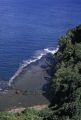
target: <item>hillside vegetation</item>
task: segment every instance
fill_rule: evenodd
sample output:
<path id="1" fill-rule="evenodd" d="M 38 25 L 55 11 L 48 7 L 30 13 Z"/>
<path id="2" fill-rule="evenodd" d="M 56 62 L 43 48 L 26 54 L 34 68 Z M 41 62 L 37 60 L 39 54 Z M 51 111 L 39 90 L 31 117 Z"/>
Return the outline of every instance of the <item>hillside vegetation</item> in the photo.
<path id="1" fill-rule="evenodd" d="M 55 56 L 57 60 L 57 64 L 54 71 L 55 71 L 52 83 L 51 84 L 51 95 L 55 96 L 54 97 L 52 103 L 51 103 L 53 111 L 54 111 L 54 116 L 56 116 L 56 119 L 65 120 L 81 120 L 81 25 L 79 25 L 79 26 L 67 32 L 66 35 L 61 38 L 59 42 L 59 50 L 56 54 Z"/>
<path id="2" fill-rule="evenodd" d="M 53 72 L 54 72 L 53 78 L 50 87 L 50 96 L 52 96 L 53 100 L 52 98 L 51 104 L 49 107 L 49 108 L 39 111 L 34 110 L 32 109 L 28 109 L 19 114 L 5 113 L 6 112 L 0 113 L 0 120 L 81 120 L 81 25 L 80 25 L 75 28 L 71 30 L 68 31 L 59 41 L 59 51 L 54 55 L 56 59 L 57 63 L 55 67 Z"/>

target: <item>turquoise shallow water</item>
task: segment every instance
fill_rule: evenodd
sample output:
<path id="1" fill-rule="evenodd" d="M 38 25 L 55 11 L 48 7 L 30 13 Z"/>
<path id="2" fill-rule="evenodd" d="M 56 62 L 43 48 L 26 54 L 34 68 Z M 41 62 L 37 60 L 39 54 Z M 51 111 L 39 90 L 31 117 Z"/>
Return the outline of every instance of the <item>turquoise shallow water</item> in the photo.
<path id="1" fill-rule="evenodd" d="M 15 73 L 19 67 L 23 62 L 23 60 L 26 60 L 30 58 L 36 53 L 38 53 L 45 48 L 49 48 L 53 47 L 54 48 L 56 47 L 58 42 L 58 38 L 64 34 L 68 29 L 73 27 L 81 23 L 81 1 L 79 0 L 61 0 L 63 1 L 55 0 L 0 0 L 0 80 L 9 80 Z M 41 50 L 38 52 L 36 51 Z"/>

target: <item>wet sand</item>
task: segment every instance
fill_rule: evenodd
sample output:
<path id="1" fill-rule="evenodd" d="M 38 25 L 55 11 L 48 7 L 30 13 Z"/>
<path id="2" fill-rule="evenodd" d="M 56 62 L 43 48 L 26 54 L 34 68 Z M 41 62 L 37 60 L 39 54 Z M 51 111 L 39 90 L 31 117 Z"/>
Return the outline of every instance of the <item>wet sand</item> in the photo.
<path id="1" fill-rule="evenodd" d="M 52 55 L 48 54 L 47 56 L 42 56 L 44 57 L 40 60 L 36 61 L 36 62 L 29 65 L 25 68 L 23 70 L 21 74 L 17 77 L 15 79 L 12 85 L 12 87 L 8 92 L 4 93 L 0 93 L 0 108 L 1 112 L 3 110 L 7 110 L 18 107 L 28 107 L 36 105 L 42 105 L 51 103 L 49 101 L 49 100 L 46 95 L 47 95 L 47 91 L 49 90 L 48 87 L 49 89 L 48 85 L 51 79 L 51 75 L 52 69 L 51 65 L 54 64 L 54 59 Z"/>

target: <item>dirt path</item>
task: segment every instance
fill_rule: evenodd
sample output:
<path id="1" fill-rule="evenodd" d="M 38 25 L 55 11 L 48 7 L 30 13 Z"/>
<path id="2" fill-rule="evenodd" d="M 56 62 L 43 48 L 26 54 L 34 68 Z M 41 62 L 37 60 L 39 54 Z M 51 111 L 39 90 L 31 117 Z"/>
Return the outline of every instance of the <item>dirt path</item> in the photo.
<path id="1" fill-rule="evenodd" d="M 21 107 L 19 108 L 15 108 L 10 110 L 9 113 L 20 113 L 26 109 L 26 108 Z M 48 107 L 48 105 L 35 105 L 37 106 L 29 107 L 29 108 L 33 109 L 32 108 L 39 111 L 43 109 Z"/>

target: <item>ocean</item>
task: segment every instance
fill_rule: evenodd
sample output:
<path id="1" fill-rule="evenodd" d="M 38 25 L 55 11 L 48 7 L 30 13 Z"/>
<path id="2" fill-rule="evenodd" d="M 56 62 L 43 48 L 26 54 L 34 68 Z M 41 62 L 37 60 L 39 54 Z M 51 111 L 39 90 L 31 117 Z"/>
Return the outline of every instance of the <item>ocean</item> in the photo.
<path id="1" fill-rule="evenodd" d="M 23 62 L 26 63 L 29 61 L 30 64 L 34 57 L 34 56 L 40 56 L 38 57 L 36 57 L 36 59 L 40 57 L 41 54 L 43 55 L 43 51 L 44 53 L 46 48 L 46 50 L 53 50 L 57 47 L 58 43 L 58 39 L 69 29 L 72 28 L 81 23 L 81 0 L 35 0 L 0 0 L 0 81 L 7 81 L 11 79 L 15 74 L 18 69 L 22 66 Z"/>

